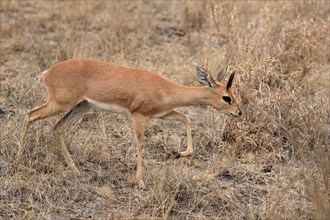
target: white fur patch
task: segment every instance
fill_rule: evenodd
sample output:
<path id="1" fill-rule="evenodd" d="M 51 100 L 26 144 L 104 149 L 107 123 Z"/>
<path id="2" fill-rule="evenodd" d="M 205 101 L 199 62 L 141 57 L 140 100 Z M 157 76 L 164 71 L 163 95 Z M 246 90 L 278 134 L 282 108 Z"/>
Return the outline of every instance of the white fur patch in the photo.
<path id="1" fill-rule="evenodd" d="M 96 100 L 86 99 L 87 102 L 93 107 L 97 109 L 103 110 L 111 112 L 124 114 L 129 115 L 131 114 L 127 108 L 122 107 L 115 104 L 111 104 L 102 102 L 94 101 Z"/>
<path id="2" fill-rule="evenodd" d="M 152 118 L 160 118 L 168 114 L 171 110 L 164 112 L 162 112 L 152 116 Z"/>
<path id="3" fill-rule="evenodd" d="M 44 75 L 49 71 L 47 70 L 46 70 L 42 72 L 42 75 Z"/>

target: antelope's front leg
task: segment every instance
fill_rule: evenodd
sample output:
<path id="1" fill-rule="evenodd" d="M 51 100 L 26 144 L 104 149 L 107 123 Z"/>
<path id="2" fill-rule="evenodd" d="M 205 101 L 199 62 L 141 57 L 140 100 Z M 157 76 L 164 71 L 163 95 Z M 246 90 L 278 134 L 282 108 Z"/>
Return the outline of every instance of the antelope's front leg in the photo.
<path id="1" fill-rule="evenodd" d="M 161 117 L 159 117 L 160 119 L 177 121 L 181 121 L 185 123 L 187 136 L 187 147 L 185 151 L 179 152 L 177 153 L 176 158 L 189 156 L 190 155 L 193 153 L 192 138 L 191 131 L 191 120 L 185 115 L 180 113 L 173 110 L 168 113 L 169 114 L 164 115 Z"/>
<path id="2" fill-rule="evenodd" d="M 142 166 L 142 153 L 145 137 L 144 133 L 145 127 L 146 117 L 140 114 L 133 114 L 132 117 L 134 127 L 137 139 L 137 168 L 135 177 L 138 184 L 139 188 L 144 188 L 144 183 L 142 179 L 141 180 Z"/>

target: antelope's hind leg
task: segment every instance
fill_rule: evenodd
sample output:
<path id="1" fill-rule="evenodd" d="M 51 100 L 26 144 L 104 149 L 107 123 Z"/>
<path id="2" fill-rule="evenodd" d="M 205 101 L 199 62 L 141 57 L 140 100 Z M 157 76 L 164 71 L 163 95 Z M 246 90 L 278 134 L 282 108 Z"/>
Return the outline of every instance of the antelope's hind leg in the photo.
<path id="1" fill-rule="evenodd" d="M 144 183 L 142 179 L 141 180 L 142 168 L 142 155 L 143 147 L 145 139 L 145 133 L 144 135 L 145 127 L 145 123 L 147 119 L 148 118 L 144 116 L 139 114 L 133 114 L 132 117 L 134 127 L 137 139 L 137 168 L 135 177 L 139 188 L 144 188 Z"/>
<path id="2" fill-rule="evenodd" d="M 179 152 L 176 154 L 176 158 L 189 156 L 190 155 L 193 153 L 192 141 L 191 128 L 191 120 L 185 115 L 180 113 L 173 110 L 167 114 L 159 118 L 164 120 L 181 121 L 185 123 L 187 136 L 187 147 L 185 151 Z"/>
<path id="3" fill-rule="evenodd" d="M 27 113 L 24 120 L 21 131 L 21 138 L 18 151 L 17 150 L 16 156 L 16 160 L 14 161 L 18 162 L 20 161 L 24 150 L 24 147 L 26 143 L 26 136 L 31 122 L 49 117 L 61 112 L 61 110 L 56 104 L 47 102 L 47 103 L 39 107 L 35 108 Z"/>
<path id="4" fill-rule="evenodd" d="M 64 130 L 65 130 L 70 126 L 74 124 L 91 108 L 87 101 L 82 101 L 69 111 L 55 126 L 53 132 L 54 132 L 55 138 L 60 146 L 61 151 L 64 158 L 69 168 L 73 170 L 77 176 L 80 176 L 80 173 L 75 164 L 69 152 L 68 151 L 66 146 L 64 142 L 63 135 Z"/>

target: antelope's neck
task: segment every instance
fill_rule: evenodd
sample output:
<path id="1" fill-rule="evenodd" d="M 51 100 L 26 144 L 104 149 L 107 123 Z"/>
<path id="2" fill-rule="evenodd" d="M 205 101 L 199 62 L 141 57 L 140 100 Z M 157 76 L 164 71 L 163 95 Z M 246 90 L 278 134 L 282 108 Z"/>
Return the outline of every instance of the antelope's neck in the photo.
<path id="1" fill-rule="evenodd" d="M 176 107 L 184 106 L 197 105 L 202 104 L 209 105 L 209 97 L 211 96 L 211 92 L 209 88 L 205 87 L 188 86 L 180 85 L 181 86 L 177 86 L 172 89 L 171 94 L 170 104 Z"/>

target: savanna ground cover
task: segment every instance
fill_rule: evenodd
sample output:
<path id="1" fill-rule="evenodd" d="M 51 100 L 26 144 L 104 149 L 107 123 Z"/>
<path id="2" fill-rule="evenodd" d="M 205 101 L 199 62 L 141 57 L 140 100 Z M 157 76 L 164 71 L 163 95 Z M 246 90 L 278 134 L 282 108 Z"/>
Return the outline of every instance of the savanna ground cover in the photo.
<path id="1" fill-rule="evenodd" d="M 1 125 L 0 160 L 0 219 L 326 219 L 330 219 L 329 194 L 330 155 L 329 150 L 329 95 L 330 77 L 329 18 L 330 6 L 328 1 L 255 1 L 251 2 L 241 1 L 1 1 L 0 14 L 0 77 L 0 121 Z M 131 177 L 135 169 L 135 139 L 130 120 L 126 116 L 103 112 L 91 111 L 66 134 L 66 142 L 82 176 L 76 177 L 68 170 L 52 136 L 52 127 L 61 116 L 56 116 L 33 124 L 30 129 L 22 161 L 18 164 L 14 162 L 20 138 L 20 131 L 24 115 L 27 111 L 45 102 L 46 96 L 41 80 L 41 72 L 56 62 L 76 57 L 90 57 L 137 69 L 145 69 L 162 74 L 172 80 L 187 85 L 198 85 L 195 76 L 195 65 L 203 66 L 215 74 L 223 65 L 232 64 L 238 69 L 233 85 L 244 116 L 237 118 L 230 118 L 209 107 L 202 106 L 188 107 L 177 109 L 192 118 L 194 154 L 187 158 L 174 159 L 173 153 L 186 147 L 184 125 L 178 122 L 151 120 L 147 124 L 143 179 L 147 187 L 141 191 L 132 183 Z"/>

